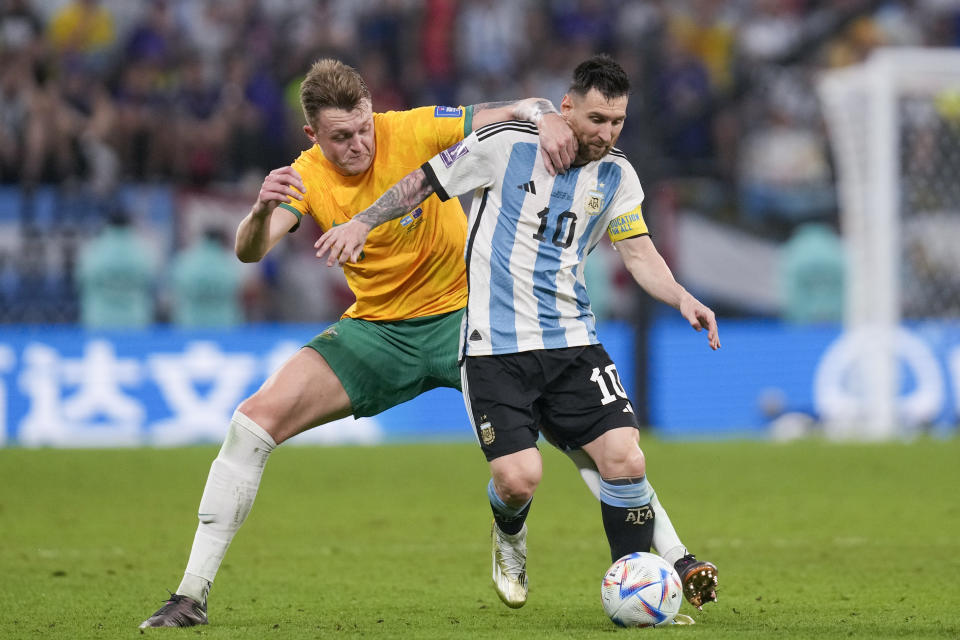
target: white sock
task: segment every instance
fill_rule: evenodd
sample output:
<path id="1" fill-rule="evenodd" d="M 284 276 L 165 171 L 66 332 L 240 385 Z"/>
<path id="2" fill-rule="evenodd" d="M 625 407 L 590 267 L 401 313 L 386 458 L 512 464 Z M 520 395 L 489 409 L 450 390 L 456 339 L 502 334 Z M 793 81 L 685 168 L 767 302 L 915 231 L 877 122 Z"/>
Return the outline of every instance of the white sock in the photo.
<path id="1" fill-rule="evenodd" d="M 655 493 L 650 503 L 655 515 L 654 519 L 653 548 L 672 566 L 680 558 L 688 552 L 682 543 L 669 517 Z"/>
<path id="2" fill-rule="evenodd" d="M 600 500 L 600 489 L 601 477 L 592 459 L 588 454 L 581 449 L 563 451 L 573 462 L 577 467 L 583 480 L 591 492 L 598 501 Z"/>
<path id="3" fill-rule="evenodd" d="M 176 592 L 204 603 L 208 592 L 230 543 L 251 510 L 268 456 L 277 445 L 267 432 L 245 415 L 238 411 L 233 416 L 225 439 L 217 458 L 213 461 L 198 511 L 199 523 L 184 576 Z"/>
<path id="4" fill-rule="evenodd" d="M 655 514 L 654 523 L 653 548 L 668 562 L 672 565 L 680 558 L 687 554 L 687 549 L 682 543 L 668 515 L 655 493 L 650 504 Z M 593 461 L 588 454 L 581 449 L 564 451 L 577 467 L 583 480 L 593 495 L 600 501 L 601 477 Z"/>

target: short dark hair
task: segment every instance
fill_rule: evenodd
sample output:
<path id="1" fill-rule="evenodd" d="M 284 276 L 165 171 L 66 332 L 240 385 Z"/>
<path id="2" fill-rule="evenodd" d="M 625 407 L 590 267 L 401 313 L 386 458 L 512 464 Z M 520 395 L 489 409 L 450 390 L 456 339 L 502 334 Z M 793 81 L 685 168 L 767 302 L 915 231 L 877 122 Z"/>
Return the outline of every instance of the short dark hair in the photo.
<path id="1" fill-rule="evenodd" d="M 630 84 L 628 76 L 621 66 L 607 54 L 598 54 L 586 60 L 578 65 L 573 72 L 573 79 L 568 91 L 582 96 L 587 94 L 591 89 L 596 89 L 608 100 L 629 94 Z"/>

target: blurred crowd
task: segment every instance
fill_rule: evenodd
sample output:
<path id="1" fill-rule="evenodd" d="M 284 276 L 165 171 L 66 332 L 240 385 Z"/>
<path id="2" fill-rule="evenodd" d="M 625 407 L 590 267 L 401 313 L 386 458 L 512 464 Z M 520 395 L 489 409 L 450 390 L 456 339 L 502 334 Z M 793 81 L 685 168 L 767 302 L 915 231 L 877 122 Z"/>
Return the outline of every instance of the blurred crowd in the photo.
<path id="1" fill-rule="evenodd" d="M 0 0 L 0 181 L 28 192 L 41 184 L 81 189 L 95 206 L 110 202 L 120 185 L 133 182 L 162 182 L 198 188 L 257 185 L 268 170 L 291 162 L 307 144 L 298 99 L 299 82 L 312 61 L 330 55 L 356 66 L 371 88 L 375 110 L 401 109 L 426 104 L 463 104 L 540 95 L 559 103 L 574 65 L 596 51 L 609 52 L 625 67 L 635 84 L 620 145 L 632 159 L 655 207 L 661 185 L 669 185 L 672 198 L 694 204 L 716 219 L 783 239 L 801 222 L 836 223 L 836 200 L 830 156 L 813 84 L 818 71 L 860 62 L 880 45 L 960 46 L 960 2 L 951 0 L 151 0 Z"/>

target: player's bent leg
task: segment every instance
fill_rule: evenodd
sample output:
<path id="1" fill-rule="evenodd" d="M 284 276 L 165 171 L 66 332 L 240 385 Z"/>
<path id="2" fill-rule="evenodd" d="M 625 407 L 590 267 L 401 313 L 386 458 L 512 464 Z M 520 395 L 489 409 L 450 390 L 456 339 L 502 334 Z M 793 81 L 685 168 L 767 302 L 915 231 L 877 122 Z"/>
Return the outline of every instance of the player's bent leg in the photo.
<path id="1" fill-rule="evenodd" d="M 594 462 L 601 476 L 607 478 L 642 476 L 646 473 L 644 456 L 638 444 L 638 430 L 634 427 L 626 426 L 608 430 L 582 447 Z"/>
<path id="2" fill-rule="evenodd" d="M 351 402 L 341 382 L 325 359 L 314 349 L 302 348 L 289 359 L 265 381 L 258 391 L 241 403 L 239 410 L 249 416 L 264 428 L 278 444 L 311 428 L 351 415 Z"/>
<path id="3" fill-rule="evenodd" d="M 535 448 L 525 450 L 493 459 L 490 463 L 492 477 L 487 486 L 487 493 L 494 516 L 491 532 L 492 550 L 492 581 L 499 598 L 510 608 L 520 608 L 526 603 L 528 592 L 528 580 L 526 570 L 526 544 L 527 528 L 525 524 L 535 490 L 542 476 L 542 461 L 539 453 Z"/>
<path id="4" fill-rule="evenodd" d="M 489 462 L 493 487 L 504 503 L 513 508 L 521 508 L 531 500 L 538 485 L 542 478 L 542 459 L 539 452 L 536 448 L 528 448 L 517 452 L 495 458 Z"/>
<path id="5" fill-rule="evenodd" d="M 192 626 L 196 624 L 206 624 L 206 597 L 229 545 L 251 509 L 268 456 L 276 445 L 268 433 L 238 410 L 231 421 L 227 435 L 217 457 L 212 464 L 198 511 L 199 523 L 184 576 L 178 589 L 161 609 L 141 624 L 139 628 L 170 626 Z"/>
<path id="6" fill-rule="evenodd" d="M 207 595 L 230 543 L 251 510 L 268 456 L 278 443 L 314 426 L 350 414 L 350 402 L 339 381 L 321 356 L 313 349 L 301 349 L 267 380 L 255 394 L 243 402 L 234 415 L 219 454 L 212 464 L 198 512 L 199 523 L 184 576 L 177 590 L 160 610 L 141 624 L 139 628 L 206 624 Z"/>
<path id="7" fill-rule="evenodd" d="M 600 473 L 600 496 L 602 520 L 613 560 L 633 552 L 649 552 L 652 546 L 655 515 L 650 505 L 654 493 L 645 476 L 645 459 L 637 444 L 637 431 L 633 426 L 610 429 L 582 447 L 594 461 Z"/>
<path id="8" fill-rule="evenodd" d="M 666 510 L 661 503 L 655 491 L 650 503 L 654 513 L 654 529 L 652 547 L 669 563 L 673 565 L 684 556 L 688 555 L 688 551 L 678 535 Z M 576 466 L 587 487 L 598 501 L 600 500 L 600 486 L 601 478 L 594 462 L 582 449 L 570 449 L 563 451 Z"/>
<path id="9" fill-rule="evenodd" d="M 623 429 L 613 429 L 583 447 L 596 463 L 601 476 L 601 504 L 604 515 L 604 525 L 610 541 L 612 560 L 631 550 L 648 551 L 651 545 L 656 547 L 667 561 L 672 563 L 680 576 L 686 599 L 699 610 L 706 602 L 717 601 L 718 571 L 714 564 L 700 561 L 683 546 L 663 508 L 646 479 L 645 462 L 636 441 L 636 434 Z M 649 522 L 646 530 L 629 532 L 615 505 L 626 509 L 626 522 Z M 628 549 L 631 539 L 633 544 L 641 544 L 637 549 Z M 641 479 L 629 474 L 643 473 Z"/>

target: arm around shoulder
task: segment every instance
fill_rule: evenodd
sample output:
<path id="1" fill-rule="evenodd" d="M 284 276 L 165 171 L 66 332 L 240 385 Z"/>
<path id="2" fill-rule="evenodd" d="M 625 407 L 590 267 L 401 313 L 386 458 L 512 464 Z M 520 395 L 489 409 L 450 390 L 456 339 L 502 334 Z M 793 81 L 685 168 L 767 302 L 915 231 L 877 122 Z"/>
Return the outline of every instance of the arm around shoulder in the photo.
<path id="1" fill-rule="evenodd" d="M 542 98 L 528 98 L 523 100 L 498 102 L 478 103 L 472 106 L 473 111 L 472 128 L 476 130 L 490 124 L 511 120 L 523 120 L 538 124 L 546 114 L 555 114 L 559 116 L 559 112 L 549 100 Z"/>
<path id="2" fill-rule="evenodd" d="M 566 121 L 550 101 L 542 98 L 529 98 L 512 102 L 480 103 L 473 106 L 473 129 L 475 130 L 485 125 L 508 120 L 522 120 L 536 124 L 540 133 L 541 154 L 547 171 L 552 175 L 566 170 L 576 157 L 577 147 L 576 138 Z"/>

